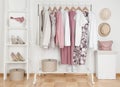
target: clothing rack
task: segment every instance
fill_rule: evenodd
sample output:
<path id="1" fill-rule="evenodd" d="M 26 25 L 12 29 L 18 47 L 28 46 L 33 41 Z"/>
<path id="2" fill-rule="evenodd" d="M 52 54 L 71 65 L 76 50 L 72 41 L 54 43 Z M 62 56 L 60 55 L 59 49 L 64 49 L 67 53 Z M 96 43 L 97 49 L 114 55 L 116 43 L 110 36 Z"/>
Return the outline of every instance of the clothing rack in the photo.
<path id="1" fill-rule="evenodd" d="M 60 1 L 56 2 L 58 1 L 54 2 L 52 2 L 50 3 L 51 2 L 47 3 L 49 2 L 44 1 L 46 2 L 42 1 L 40 3 L 39 1 L 37 5 L 38 9 L 37 8 L 38 12 L 38 17 L 39 15 L 39 10 L 42 9 L 44 8 L 42 7 L 46 7 L 48 9 L 50 7 L 58 7 L 56 8 L 63 7 L 61 8 L 69 7 L 69 8 L 73 7 L 77 8 L 75 7 L 81 7 L 79 8 L 87 7 L 85 8 L 89 9 L 89 11 L 92 11 L 92 4 L 85 4 L 81 3 L 83 4 L 77 2 L 73 3 L 69 3 L 59 2 Z M 86 69 L 90 72 L 86 74 L 89 76 L 90 83 L 93 85 L 95 83 L 94 80 L 94 75 L 93 74 L 87 66 Z M 38 73 L 40 75 L 41 73 L 42 72 L 40 72 L 34 74 L 34 79 L 33 84 L 36 84 L 36 80 L 38 79 L 36 79 Z M 44 74 L 49 73 L 62 73 L 60 72 L 43 72 L 42 73 L 46 73 Z M 71 73 L 69 72 L 61 72 L 64 73 Z M 77 72 L 72 72 L 75 73 Z M 78 71 L 77 73 L 79 73 Z"/>

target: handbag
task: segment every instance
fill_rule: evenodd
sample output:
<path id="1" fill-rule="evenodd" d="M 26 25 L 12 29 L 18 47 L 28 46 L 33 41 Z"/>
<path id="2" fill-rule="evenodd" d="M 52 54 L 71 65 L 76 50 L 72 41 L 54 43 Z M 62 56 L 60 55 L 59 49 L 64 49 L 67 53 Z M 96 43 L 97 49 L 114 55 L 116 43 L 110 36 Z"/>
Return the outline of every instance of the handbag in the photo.
<path id="1" fill-rule="evenodd" d="M 98 50 L 100 50 L 111 51 L 112 49 L 112 47 L 113 41 L 111 40 L 107 41 L 98 41 Z"/>

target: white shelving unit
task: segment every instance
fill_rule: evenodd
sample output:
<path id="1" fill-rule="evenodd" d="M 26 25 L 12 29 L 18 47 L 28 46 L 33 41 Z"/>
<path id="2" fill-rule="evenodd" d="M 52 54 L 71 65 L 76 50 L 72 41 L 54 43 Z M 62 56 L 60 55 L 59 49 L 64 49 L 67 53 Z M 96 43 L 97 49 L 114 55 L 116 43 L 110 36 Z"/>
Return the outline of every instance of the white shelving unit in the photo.
<path id="1" fill-rule="evenodd" d="M 29 21 L 29 12 L 30 14 L 29 10 L 30 10 L 29 4 L 30 4 L 29 0 L 4 0 L 5 7 L 4 8 L 4 80 L 8 79 L 7 78 L 7 74 L 8 74 L 10 69 L 17 69 L 21 68 L 25 70 L 25 72 L 27 75 L 27 80 L 29 77 L 28 62 L 29 60 L 28 61 L 29 55 L 28 57 L 29 49 L 29 28 L 30 30 L 29 25 L 30 27 L 29 23 L 30 19 Z M 25 60 L 23 61 L 17 60 L 19 61 L 14 61 L 11 55 L 11 53 L 14 53 L 18 58 L 17 53 L 18 51 Z M 25 42 L 24 44 L 18 43 L 14 43 L 13 45 L 12 36 L 14 36 L 16 41 L 16 39 L 17 39 L 19 43 L 20 39 L 24 42 Z M 21 38 L 16 38 L 19 37 Z"/>

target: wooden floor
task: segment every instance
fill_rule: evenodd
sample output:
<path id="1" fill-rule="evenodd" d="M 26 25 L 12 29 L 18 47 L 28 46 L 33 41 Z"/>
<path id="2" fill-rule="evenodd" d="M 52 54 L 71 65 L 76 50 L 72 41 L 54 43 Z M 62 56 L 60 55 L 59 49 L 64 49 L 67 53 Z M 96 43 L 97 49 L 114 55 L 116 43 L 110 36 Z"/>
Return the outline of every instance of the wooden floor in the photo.
<path id="1" fill-rule="evenodd" d="M 37 80 L 38 78 L 36 85 L 34 85 L 32 84 L 33 80 L 33 76 L 30 76 L 29 80 L 19 81 L 11 81 L 8 79 L 4 81 L 2 76 L 0 76 L 0 87 L 120 87 L 120 75 L 119 77 L 118 75 L 116 80 L 97 80 L 95 77 L 95 83 L 96 81 L 95 85 L 91 86 L 88 82 L 88 77 L 85 75 L 70 75 L 66 74 L 68 75 L 58 74 L 60 75 L 56 74 L 58 75 L 47 75 L 37 76 Z"/>

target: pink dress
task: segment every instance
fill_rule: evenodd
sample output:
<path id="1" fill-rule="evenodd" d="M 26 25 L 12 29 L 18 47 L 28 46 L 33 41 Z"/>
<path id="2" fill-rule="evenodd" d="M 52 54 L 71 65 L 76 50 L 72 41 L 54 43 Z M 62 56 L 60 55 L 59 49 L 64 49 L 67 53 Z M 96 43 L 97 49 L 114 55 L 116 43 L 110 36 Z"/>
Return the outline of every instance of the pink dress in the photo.
<path id="1" fill-rule="evenodd" d="M 61 57 L 61 63 L 63 64 L 67 64 L 72 65 L 73 63 L 73 53 L 74 47 L 74 43 L 75 39 L 74 41 L 75 36 L 74 38 L 75 34 L 74 36 L 75 30 L 75 22 L 74 17 L 76 13 L 74 12 L 76 11 L 71 11 L 69 12 L 69 16 L 70 30 L 70 40 L 71 46 L 65 46 L 64 48 L 60 49 Z"/>
<path id="2" fill-rule="evenodd" d="M 71 39 L 70 53 L 71 54 L 67 54 L 70 55 L 70 60 L 69 58 L 70 64 L 73 64 L 73 52 L 75 44 L 75 18 L 76 12 L 74 11 L 70 11 L 69 14 L 70 25 L 71 33 L 70 35 L 72 36 L 70 37 Z"/>

